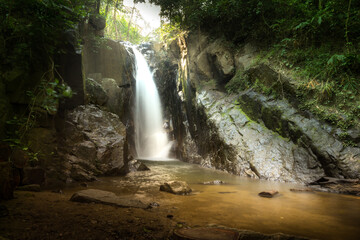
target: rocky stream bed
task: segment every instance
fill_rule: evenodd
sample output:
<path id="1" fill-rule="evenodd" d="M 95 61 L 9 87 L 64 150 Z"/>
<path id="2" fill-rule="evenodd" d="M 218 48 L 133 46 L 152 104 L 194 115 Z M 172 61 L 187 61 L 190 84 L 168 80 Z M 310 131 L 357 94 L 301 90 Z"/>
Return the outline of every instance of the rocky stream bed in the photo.
<path id="1" fill-rule="evenodd" d="M 37 192 L 15 191 L 15 199 L 1 203 L 0 232 L 1 239 L 190 239 L 181 234 L 202 234 L 203 239 L 218 239 L 204 234 L 213 231 L 212 236 L 222 235 L 222 239 L 357 239 L 360 233 L 358 225 L 360 213 L 359 197 L 347 195 L 318 192 L 300 185 L 257 180 L 232 175 L 216 170 L 202 168 L 197 165 L 175 161 L 171 162 L 145 162 L 151 170 L 128 173 L 125 177 L 111 177 L 101 178 L 97 181 L 85 184 L 75 183 L 67 188 Z M 186 181 L 193 191 L 178 195 L 159 190 L 160 186 L 167 182 L 171 185 L 171 181 Z M 265 198 L 258 196 L 258 192 L 276 190 L 280 192 L 272 198 Z M 182 186 L 174 184 L 179 190 Z"/>

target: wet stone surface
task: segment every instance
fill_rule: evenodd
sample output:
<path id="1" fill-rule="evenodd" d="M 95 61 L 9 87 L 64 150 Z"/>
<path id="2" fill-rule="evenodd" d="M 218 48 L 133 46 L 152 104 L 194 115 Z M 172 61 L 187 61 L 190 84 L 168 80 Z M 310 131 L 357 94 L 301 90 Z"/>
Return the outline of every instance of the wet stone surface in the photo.
<path id="1" fill-rule="evenodd" d="M 163 191 L 171 193 L 178 195 L 187 195 L 191 193 L 192 191 L 192 190 L 188 185 L 186 182 L 180 181 L 169 181 L 171 182 L 167 182 L 160 186 L 160 191 Z"/>

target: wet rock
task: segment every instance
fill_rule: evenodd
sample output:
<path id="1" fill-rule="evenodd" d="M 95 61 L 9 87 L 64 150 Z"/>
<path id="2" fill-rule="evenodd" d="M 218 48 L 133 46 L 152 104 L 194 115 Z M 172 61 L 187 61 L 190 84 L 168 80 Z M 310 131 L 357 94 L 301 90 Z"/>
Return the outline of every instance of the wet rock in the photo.
<path id="1" fill-rule="evenodd" d="M 135 159 L 128 161 L 126 168 L 125 166 L 125 172 L 127 173 L 139 171 L 146 171 L 150 170 L 145 164 Z"/>
<path id="2" fill-rule="evenodd" d="M 312 186 L 313 187 L 317 185 L 317 186 L 319 186 L 314 189 L 318 191 L 331 192 L 345 194 L 360 196 L 360 179 L 342 179 L 327 177 L 323 177 L 315 181 L 308 184 Z"/>
<path id="3" fill-rule="evenodd" d="M 204 185 L 218 185 L 225 184 L 225 182 L 221 180 L 212 180 L 214 181 L 203 182 Z"/>
<path id="4" fill-rule="evenodd" d="M 87 203 L 97 203 L 106 205 L 110 205 L 119 207 L 123 207 L 128 208 L 128 207 L 141 208 L 145 209 L 149 206 L 143 203 L 139 200 L 135 200 L 132 196 L 118 196 L 115 194 L 111 192 L 94 189 L 89 189 L 87 190 L 83 190 L 76 193 L 71 196 L 70 201 L 76 202 Z"/>
<path id="5" fill-rule="evenodd" d="M 260 192 L 258 195 L 262 197 L 268 198 L 272 198 L 273 197 L 279 193 L 278 191 L 272 190 L 273 191 L 268 191 Z"/>
<path id="6" fill-rule="evenodd" d="M 39 192 L 41 191 L 41 188 L 39 184 L 29 184 L 31 185 L 26 185 L 17 187 L 16 191 L 17 190 L 22 191 Z"/>
<path id="7" fill-rule="evenodd" d="M 192 192 L 192 190 L 188 185 L 186 182 L 180 181 L 169 181 L 171 182 L 164 183 L 164 184 L 160 186 L 160 191 L 163 191 L 171 193 L 178 195 L 186 195 Z"/>
<path id="8" fill-rule="evenodd" d="M 330 177 L 321 177 L 321 178 L 313 182 L 309 183 L 309 185 L 321 185 L 338 184 L 356 184 L 360 183 L 360 180 L 358 179 L 342 179 Z"/>

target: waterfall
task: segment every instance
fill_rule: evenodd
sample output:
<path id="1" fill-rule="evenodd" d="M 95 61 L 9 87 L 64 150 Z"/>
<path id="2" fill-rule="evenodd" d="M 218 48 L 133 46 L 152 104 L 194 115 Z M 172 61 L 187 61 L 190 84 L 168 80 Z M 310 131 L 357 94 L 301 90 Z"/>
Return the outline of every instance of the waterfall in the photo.
<path id="1" fill-rule="evenodd" d="M 136 67 L 136 84 L 135 107 L 135 114 L 134 118 L 135 126 L 135 145 L 138 159 L 148 159 L 165 160 L 168 158 L 168 154 L 171 147 L 171 143 L 168 140 L 167 134 L 163 126 L 162 110 L 159 95 L 148 65 L 143 55 L 133 46 L 133 51 L 135 55 Z"/>

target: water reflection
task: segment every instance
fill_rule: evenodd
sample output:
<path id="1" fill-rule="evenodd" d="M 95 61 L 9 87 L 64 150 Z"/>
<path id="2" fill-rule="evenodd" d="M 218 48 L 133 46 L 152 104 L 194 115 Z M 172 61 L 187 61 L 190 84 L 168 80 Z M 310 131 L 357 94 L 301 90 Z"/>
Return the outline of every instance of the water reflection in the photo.
<path id="1" fill-rule="evenodd" d="M 189 164 L 178 161 L 164 162 L 145 161 L 151 171 L 131 173 L 125 177 L 111 178 L 105 178 L 99 183 L 91 183 L 97 187 L 120 194 L 134 194 L 138 197 L 157 202 L 163 207 L 171 209 L 175 220 L 185 222 L 191 226 L 219 225 L 241 229 L 248 229 L 265 233 L 274 233 L 279 232 L 319 239 L 357 239 L 360 234 L 360 197 L 316 192 L 290 192 L 290 188 L 302 187 L 295 184 L 291 184 L 254 180 L 224 173 L 220 171 L 202 168 L 197 165 Z M 192 189 L 199 194 L 189 196 L 177 196 L 159 191 L 159 184 L 170 180 L 180 180 L 188 182 Z M 258 197 L 258 193 L 267 190 L 277 190 L 281 193 L 277 197 L 270 199 Z M 200 183 L 218 179 L 224 181 L 226 185 L 204 185 Z"/>

